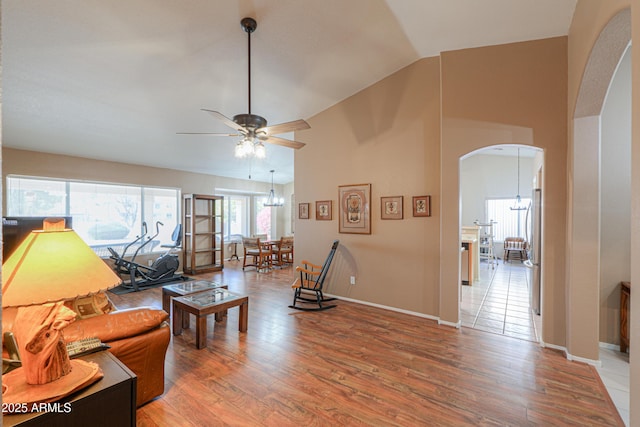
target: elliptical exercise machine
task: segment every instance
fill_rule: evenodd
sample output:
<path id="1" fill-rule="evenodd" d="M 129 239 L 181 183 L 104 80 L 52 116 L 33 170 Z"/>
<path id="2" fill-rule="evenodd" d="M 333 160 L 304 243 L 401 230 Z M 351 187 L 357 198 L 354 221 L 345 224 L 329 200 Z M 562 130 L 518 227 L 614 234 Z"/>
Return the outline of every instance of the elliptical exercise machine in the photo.
<path id="1" fill-rule="evenodd" d="M 149 266 L 137 263 L 135 260 L 140 250 L 149 244 L 159 235 L 160 227 L 164 225 L 161 221 L 156 221 L 156 232 L 152 237 L 147 237 L 148 231 L 146 222 L 143 222 L 143 233 L 125 247 L 120 256 L 113 248 L 107 247 L 111 254 L 110 258 L 114 260 L 114 270 L 122 280 L 124 274 L 129 277 L 129 284 L 123 280 L 122 286 L 128 288 L 133 288 L 136 292 L 143 288 L 166 282 L 185 279 L 183 276 L 174 274 L 177 270 L 179 266 L 178 255 L 171 252 L 176 248 L 180 247 L 182 239 L 182 228 L 181 223 L 177 225 L 172 234 L 172 239 L 174 244 L 160 246 L 169 249 L 159 257 Z M 125 258 L 128 250 L 134 245 L 139 245 L 129 260 Z"/>

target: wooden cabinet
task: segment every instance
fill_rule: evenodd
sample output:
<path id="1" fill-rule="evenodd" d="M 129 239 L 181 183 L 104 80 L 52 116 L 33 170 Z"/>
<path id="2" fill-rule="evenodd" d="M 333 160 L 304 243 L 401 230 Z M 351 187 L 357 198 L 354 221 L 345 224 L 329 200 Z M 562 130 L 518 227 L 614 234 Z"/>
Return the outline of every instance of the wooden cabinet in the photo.
<path id="1" fill-rule="evenodd" d="M 183 195 L 183 271 L 188 274 L 196 274 L 209 271 L 218 271 L 223 269 L 223 196 L 192 194 Z"/>
<path id="2" fill-rule="evenodd" d="M 620 351 L 624 353 L 628 350 L 630 342 L 629 337 L 629 317 L 630 295 L 630 289 L 631 285 L 630 282 L 624 281 L 621 284 L 620 315 Z"/>

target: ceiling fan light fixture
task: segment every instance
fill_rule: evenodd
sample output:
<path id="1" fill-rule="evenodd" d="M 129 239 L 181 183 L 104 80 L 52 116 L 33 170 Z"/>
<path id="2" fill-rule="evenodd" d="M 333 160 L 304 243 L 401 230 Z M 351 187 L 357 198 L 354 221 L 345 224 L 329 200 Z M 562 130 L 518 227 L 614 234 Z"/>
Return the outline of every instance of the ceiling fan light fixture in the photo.
<path id="1" fill-rule="evenodd" d="M 264 159 L 266 156 L 266 149 L 263 143 L 259 141 L 260 142 L 255 143 L 254 148 L 254 156 L 259 159 Z"/>
<path id="2" fill-rule="evenodd" d="M 235 149 L 235 157 L 238 158 L 242 158 L 245 156 L 244 152 L 243 145 L 242 141 L 240 141 L 236 144 Z"/>
<path id="3" fill-rule="evenodd" d="M 254 143 L 252 138 L 246 137 L 240 141 L 236 144 L 235 151 L 235 156 L 238 158 L 243 158 L 249 156 L 254 155 Z"/>

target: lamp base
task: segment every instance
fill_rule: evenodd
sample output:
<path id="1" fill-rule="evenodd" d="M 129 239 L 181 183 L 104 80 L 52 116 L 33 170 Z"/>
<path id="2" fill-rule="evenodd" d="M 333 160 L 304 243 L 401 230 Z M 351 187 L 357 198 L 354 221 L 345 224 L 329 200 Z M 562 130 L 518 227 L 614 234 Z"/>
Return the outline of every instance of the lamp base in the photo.
<path id="1" fill-rule="evenodd" d="M 46 384 L 38 385 L 32 385 L 27 383 L 23 367 L 16 369 L 2 376 L 3 387 L 2 400 L 5 408 L 15 407 L 20 413 L 29 412 L 38 412 L 37 404 L 42 403 L 54 402 L 79 390 L 86 387 L 102 378 L 104 374 L 96 363 L 88 362 L 78 359 L 72 359 L 71 364 L 72 369 L 70 373 Z"/>

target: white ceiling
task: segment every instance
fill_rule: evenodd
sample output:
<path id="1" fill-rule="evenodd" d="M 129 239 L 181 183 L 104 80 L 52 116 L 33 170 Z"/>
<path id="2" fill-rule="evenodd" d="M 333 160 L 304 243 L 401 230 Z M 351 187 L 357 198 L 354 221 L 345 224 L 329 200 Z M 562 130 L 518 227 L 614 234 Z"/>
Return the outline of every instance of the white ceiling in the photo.
<path id="1" fill-rule="evenodd" d="M 268 144 L 266 160 L 237 160 L 233 158 L 235 138 L 175 135 L 179 132 L 225 132 L 229 129 L 199 109 L 214 109 L 230 117 L 247 111 L 247 36 L 240 26 L 240 19 L 248 15 L 258 20 L 258 28 L 252 36 L 252 113 L 262 115 L 272 124 L 310 117 L 422 57 L 435 56 L 442 51 L 567 35 L 576 0 L 106 0 L 2 0 L 2 118 L 3 146 L 183 170 L 246 179 L 251 168 L 253 180 L 270 182 L 269 169 L 275 169 L 274 182 L 285 183 L 293 181 L 293 150 Z M 297 134 L 295 139 L 304 142 L 304 131 Z"/>

